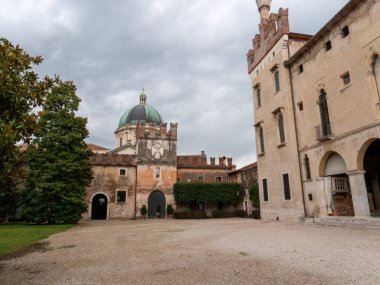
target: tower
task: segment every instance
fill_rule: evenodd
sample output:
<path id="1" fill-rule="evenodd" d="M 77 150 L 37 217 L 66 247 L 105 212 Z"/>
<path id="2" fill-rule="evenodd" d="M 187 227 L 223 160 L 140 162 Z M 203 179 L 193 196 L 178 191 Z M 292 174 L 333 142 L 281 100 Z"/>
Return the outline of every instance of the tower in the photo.
<path id="1" fill-rule="evenodd" d="M 269 14 L 271 6 L 271 4 L 272 0 L 256 0 L 256 1 L 260 15 L 261 18 L 261 22 L 264 19 L 269 19 Z"/>

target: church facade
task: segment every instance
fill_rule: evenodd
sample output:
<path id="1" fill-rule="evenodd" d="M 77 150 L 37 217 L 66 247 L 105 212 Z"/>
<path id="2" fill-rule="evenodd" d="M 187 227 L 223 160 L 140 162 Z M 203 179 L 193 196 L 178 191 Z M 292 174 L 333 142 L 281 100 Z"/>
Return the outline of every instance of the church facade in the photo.
<path id="1" fill-rule="evenodd" d="M 221 157 L 219 163 L 215 163 L 215 157 L 208 160 L 204 152 L 198 155 L 177 156 L 177 132 L 178 124 L 174 123 L 166 124 L 160 114 L 152 107 L 147 104 L 147 98 L 145 94 L 140 94 L 140 103 L 124 113 L 115 132 L 115 149 L 110 150 L 94 145 L 88 145 L 94 154 L 90 159 L 94 176 L 92 183 L 87 189 L 88 211 L 86 215 L 89 219 L 134 218 L 140 216 L 140 210 L 144 206 L 148 209 L 148 218 L 165 217 L 168 204 L 176 207 L 173 191 L 173 185 L 177 182 L 224 182 L 228 180 L 228 172 L 235 169 L 231 158 Z"/>
<path id="2" fill-rule="evenodd" d="M 258 174 L 261 202 L 261 214 L 264 219 L 287 219 L 296 220 L 302 217 L 345 216 L 352 216 L 356 218 L 367 218 L 379 216 L 380 210 L 380 67 L 380 0 L 351 0 L 324 26 L 313 36 L 292 33 L 289 28 L 288 10 L 281 8 L 277 14 L 270 13 L 271 0 L 256 0 L 261 18 L 259 27 L 260 33 L 253 39 L 253 48 L 247 54 L 249 74 L 252 81 L 257 152 L 258 156 Z"/>

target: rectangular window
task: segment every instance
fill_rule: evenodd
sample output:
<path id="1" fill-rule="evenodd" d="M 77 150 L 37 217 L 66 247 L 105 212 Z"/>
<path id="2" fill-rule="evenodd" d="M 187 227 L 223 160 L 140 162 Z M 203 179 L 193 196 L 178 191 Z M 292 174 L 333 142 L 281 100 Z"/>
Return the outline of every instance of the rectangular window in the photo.
<path id="1" fill-rule="evenodd" d="M 291 200 L 290 186 L 289 183 L 289 176 L 290 175 L 286 174 L 281 175 L 283 176 L 283 187 L 285 200 Z"/>
<path id="2" fill-rule="evenodd" d="M 263 198 L 266 203 L 269 200 L 268 197 L 267 183 L 267 179 L 262 179 L 263 193 Z"/>
<path id="3" fill-rule="evenodd" d="M 122 145 L 123 139 L 121 137 L 120 140 L 120 148 Z"/>
<path id="4" fill-rule="evenodd" d="M 126 201 L 126 191 L 117 191 L 117 203 L 125 203 Z"/>
<path id="5" fill-rule="evenodd" d="M 156 169 L 155 167 L 154 173 L 154 177 L 157 179 L 161 178 L 160 177 L 160 169 L 158 166 Z"/>
<path id="6" fill-rule="evenodd" d="M 331 41 L 327 41 L 325 44 L 325 50 L 328 51 L 332 49 L 332 45 Z"/>
<path id="7" fill-rule="evenodd" d="M 309 201 L 313 201 L 313 195 L 312 194 L 308 194 L 308 197 Z"/>
<path id="8" fill-rule="evenodd" d="M 125 176 L 126 174 L 126 170 L 124 169 L 120 169 L 119 172 L 120 177 L 121 176 Z"/>
<path id="9" fill-rule="evenodd" d="M 303 73 L 304 69 L 303 65 L 302 64 L 298 66 L 300 67 L 298 69 L 300 74 Z"/>
<path id="10" fill-rule="evenodd" d="M 345 86 L 350 84 L 351 83 L 350 74 L 348 71 L 347 73 L 346 73 L 341 76 L 343 83 Z"/>
<path id="11" fill-rule="evenodd" d="M 197 182 L 198 182 L 202 183 L 203 181 L 203 176 L 198 176 L 197 178 Z"/>
<path id="12" fill-rule="evenodd" d="M 215 181 L 218 183 L 222 182 L 222 177 L 215 177 Z"/>

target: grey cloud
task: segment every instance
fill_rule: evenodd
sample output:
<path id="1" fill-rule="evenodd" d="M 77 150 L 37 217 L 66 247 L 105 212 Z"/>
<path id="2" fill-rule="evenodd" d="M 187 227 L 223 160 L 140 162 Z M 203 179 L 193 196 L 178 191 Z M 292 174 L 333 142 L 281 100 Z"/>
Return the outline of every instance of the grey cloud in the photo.
<path id="1" fill-rule="evenodd" d="M 78 0 L 51 0 L 21 1 L 3 0 L 0 9 L 0 29 L 3 36 L 20 45 L 33 54 L 41 54 L 46 60 L 37 70 L 42 74 L 60 74 L 63 79 L 73 80 L 78 88 L 78 94 L 82 99 L 80 114 L 89 118 L 90 142 L 112 148 L 114 144 L 114 131 L 123 112 L 138 103 L 139 94 L 144 86 L 148 97 L 148 102 L 162 114 L 167 122 L 179 122 L 179 154 L 197 153 L 204 149 L 210 156 L 233 156 L 240 166 L 252 162 L 256 157 L 253 129 L 253 112 L 251 86 L 247 73 L 245 54 L 251 46 L 251 40 L 257 31 L 258 15 L 254 0 L 116 0 L 110 1 Z M 276 12 L 280 6 L 290 7 L 290 23 L 294 32 L 314 33 L 348 1 L 342 0 L 335 1 L 327 0 L 274 0 L 272 12 Z"/>

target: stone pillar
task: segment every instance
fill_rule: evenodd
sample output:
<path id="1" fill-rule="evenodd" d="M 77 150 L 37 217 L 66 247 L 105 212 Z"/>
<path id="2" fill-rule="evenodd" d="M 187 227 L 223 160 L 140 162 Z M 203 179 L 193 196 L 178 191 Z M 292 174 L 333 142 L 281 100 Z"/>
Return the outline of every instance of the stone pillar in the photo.
<path id="1" fill-rule="evenodd" d="M 355 215 L 355 217 L 370 217 L 370 212 L 367 192 L 365 180 L 365 171 L 351 171 L 346 173 L 349 177 L 351 191 L 354 209 Z"/>
<path id="2" fill-rule="evenodd" d="M 331 177 L 329 176 L 325 177 L 324 178 L 324 188 L 326 201 L 327 207 L 327 214 L 330 215 L 334 212 L 332 210 L 333 208 L 333 203 L 332 190 L 332 186 Z"/>
<path id="3" fill-rule="evenodd" d="M 314 179 L 315 189 L 316 189 L 315 193 L 317 193 L 318 201 L 319 213 L 316 214 L 323 216 L 327 216 L 329 213 L 328 209 L 329 207 L 328 206 L 325 188 L 325 184 L 324 177 L 317 177 Z"/>
<path id="4" fill-rule="evenodd" d="M 380 189 L 379 178 L 377 174 L 376 177 L 372 182 L 373 189 L 374 203 L 376 206 L 376 210 L 380 210 Z"/>

